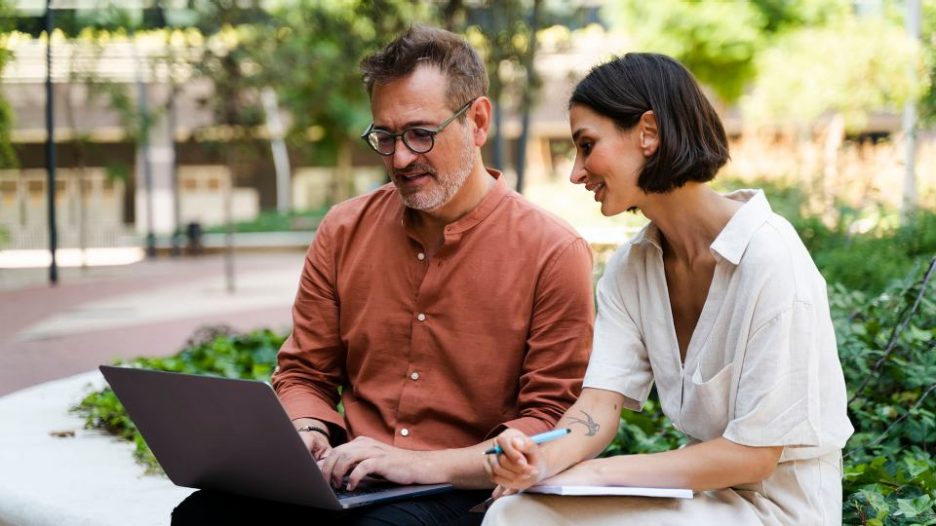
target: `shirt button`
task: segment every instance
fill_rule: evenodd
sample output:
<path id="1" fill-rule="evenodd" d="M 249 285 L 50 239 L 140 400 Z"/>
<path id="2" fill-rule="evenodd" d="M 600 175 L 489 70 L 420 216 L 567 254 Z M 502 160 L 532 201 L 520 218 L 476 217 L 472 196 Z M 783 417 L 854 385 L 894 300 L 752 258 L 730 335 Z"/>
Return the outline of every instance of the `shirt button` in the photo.
<path id="1" fill-rule="evenodd" d="M 421 261 L 425 260 L 425 256 L 426 257 L 424 253 L 421 252 L 416 255 L 417 259 Z"/>
<path id="2" fill-rule="evenodd" d="M 417 320 L 422 321 L 423 321 L 426 319 L 426 315 L 423 313 L 419 313 L 417 316 Z"/>
<path id="3" fill-rule="evenodd" d="M 410 433 L 408 429 L 406 428 L 404 428 L 400 430 L 400 432 L 401 436 L 405 437 L 409 436 Z"/>
<path id="4" fill-rule="evenodd" d="M 414 371 L 410 375 L 410 379 L 414 381 L 418 380 L 420 376 L 419 373 Z"/>

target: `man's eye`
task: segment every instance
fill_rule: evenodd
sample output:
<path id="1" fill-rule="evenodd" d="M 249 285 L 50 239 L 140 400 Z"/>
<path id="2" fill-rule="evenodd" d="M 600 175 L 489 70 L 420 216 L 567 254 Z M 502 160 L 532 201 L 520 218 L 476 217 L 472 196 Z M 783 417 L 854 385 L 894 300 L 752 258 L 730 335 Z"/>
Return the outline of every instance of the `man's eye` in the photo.
<path id="1" fill-rule="evenodd" d="M 412 128 L 406 131 L 412 139 L 422 140 L 430 138 L 432 136 L 432 132 L 428 130 L 420 128 Z"/>

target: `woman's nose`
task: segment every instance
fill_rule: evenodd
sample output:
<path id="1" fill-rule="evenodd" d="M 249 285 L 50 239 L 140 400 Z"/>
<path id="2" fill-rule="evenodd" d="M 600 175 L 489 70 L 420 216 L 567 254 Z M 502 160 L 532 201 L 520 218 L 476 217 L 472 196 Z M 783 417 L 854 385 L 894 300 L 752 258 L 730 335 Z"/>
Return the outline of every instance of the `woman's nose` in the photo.
<path id="1" fill-rule="evenodd" d="M 569 178 L 570 182 L 574 184 L 584 184 L 587 180 L 587 173 L 585 169 L 579 164 L 578 159 L 574 164 L 571 172 Z"/>

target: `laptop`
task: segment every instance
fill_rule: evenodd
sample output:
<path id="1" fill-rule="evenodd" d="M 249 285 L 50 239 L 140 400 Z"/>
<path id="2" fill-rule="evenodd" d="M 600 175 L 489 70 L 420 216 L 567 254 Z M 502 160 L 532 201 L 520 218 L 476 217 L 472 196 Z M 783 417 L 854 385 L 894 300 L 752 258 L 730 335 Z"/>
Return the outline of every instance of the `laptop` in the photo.
<path id="1" fill-rule="evenodd" d="M 451 490 L 450 484 L 400 486 L 376 481 L 369 482 L 352 492 L 334 490 L 323 475 L 269 384 L 262 382 L 101 365 L 100 370 L 134 422 L 170 480 L 178 486 L 225 491 L 246 496 L 333 510 L 339 510 Z"/>

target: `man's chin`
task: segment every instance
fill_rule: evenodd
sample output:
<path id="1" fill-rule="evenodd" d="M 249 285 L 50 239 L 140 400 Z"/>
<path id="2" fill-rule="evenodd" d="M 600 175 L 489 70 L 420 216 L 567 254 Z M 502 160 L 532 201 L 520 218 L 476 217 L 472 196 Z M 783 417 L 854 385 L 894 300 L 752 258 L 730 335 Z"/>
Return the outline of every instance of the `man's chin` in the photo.
<path id="1" fill-rule="evenodd" d="M 421 192 L 412 193 L 407 195 L 403 194 L 398 187 L 398 194 L 406 207 L 414 210 L 423 211 L 431 211 L 439 208 L 444 205 L 444 196 L 430 195 L 425 195 Z"/>

